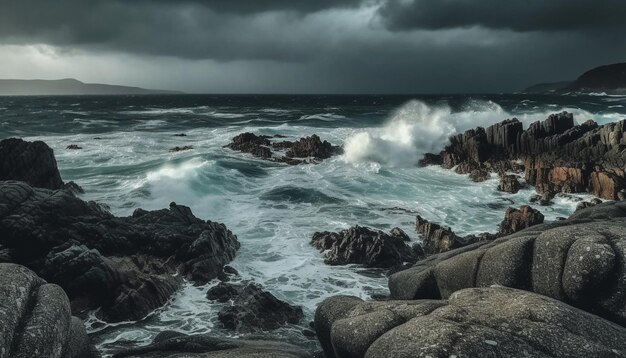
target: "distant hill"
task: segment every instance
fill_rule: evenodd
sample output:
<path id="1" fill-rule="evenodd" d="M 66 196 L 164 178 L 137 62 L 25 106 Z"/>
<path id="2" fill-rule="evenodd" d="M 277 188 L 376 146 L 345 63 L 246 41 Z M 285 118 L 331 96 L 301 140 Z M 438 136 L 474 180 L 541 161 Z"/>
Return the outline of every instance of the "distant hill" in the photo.
<path id="1" fill-rule="evenodd" d="M 584 73 L 574 81 L 540 84 L 529 87 L 523 91 L 527 93 L 538 93 L 559 92 L 563 93 L 570 92 L 593 93 L 622 94 L 626 95 L 626 63 L 618 63 L 609 65 L 601 66 L 590 70 Z"/>
<path id="2" fill-rule="evenodd" d="M 30 80 L 0 79 L 0 95 L 125 95 L 138 94 L 178 94 L 183 93 L 178 91 L 156 90 L 146 89 L 134 87 L 88 83 L 84 83 L 75 79 L 47 80 Z"/>

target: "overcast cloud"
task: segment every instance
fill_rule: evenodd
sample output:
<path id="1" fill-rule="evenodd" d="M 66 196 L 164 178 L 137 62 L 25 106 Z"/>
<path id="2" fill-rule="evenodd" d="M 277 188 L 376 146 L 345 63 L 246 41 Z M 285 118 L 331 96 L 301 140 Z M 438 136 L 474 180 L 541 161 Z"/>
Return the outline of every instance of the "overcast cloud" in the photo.
<path id="1" fill-rule="evenodd" d="M 494 92 L 518 90 L 533 83 L 574 78 L 586 69 L 602 64 L 626 61 L 626 22 L 621 18 L 626 11 L 626 0 L 475 0 L 132 0 L 0 0 L 0 78 L 51 78 L 74 77 L 80 80 L 183 90 L 191 92 L 338 93 L 391 93 Z"/>

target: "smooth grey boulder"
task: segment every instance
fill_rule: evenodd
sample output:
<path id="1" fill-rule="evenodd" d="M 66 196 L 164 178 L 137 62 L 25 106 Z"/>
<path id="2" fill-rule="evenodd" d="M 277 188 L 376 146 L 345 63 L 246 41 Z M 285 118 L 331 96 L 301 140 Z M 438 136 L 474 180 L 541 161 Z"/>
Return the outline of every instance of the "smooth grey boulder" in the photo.
<path id="1" fill-rule="evenodd" d="M 391 297 L 399 300 L 448 298 L 452 293 L 463 288 L 486 287 L 496 284 L 531 291 L 557 299 L 626 326 L 626 219 L 626 202 L 610 202 L 579 210 L 568 219 L 534 226 L 490 242 L 482 242 L 428 257 L 407 270 L 395 273 L 388 278 Z"/>
<path id="2" fill-rule="evenodd" d="M 141 358 L 236 358 L 310 358 L 310 355 L 301 349 L 293 345 L 281 342 L 264 340 L 246 340 L 240 339 L 218 338 L 207 335 L 187 335 L 170 331 L 166 331 L 159 334 L 150 345 L 127 350 L 114 354 L 114 358 L 128 358 L 132 357 Z"/>
<path id="3" fill-rule="evenodd" d="M 83 358 L 100 357 L 87 336 L 83 322 L 71 315 L 69 300 L 64 292 L 59 286 L 47 283 L 30 270 L 22 266 L 3 262 L 0 266 L 0 312 L 0 358 L 29 358 L 36 357 L 59 358 Z"/>
<path id="4" fill-rule="evenodd" d="M 486 288 L 473 288 L 456 291 L 447 300 L 377 301 L 356 303 L 354 298 L 343 296 L 330 298 L 320 304 L 317 311 L 325 311 L 342 303 L 347 309 L 340 315 L 316 315 L 315 325 L 330 327 L 330 336 L 318 335 L 328 357 L 373 358 L 393 357 L 397 358 L 430 357 L 434 358 L 465 357 L 619 357 L 626 355 L 626 328 L 556 300 L 530 292 L 498 286 Z"/>

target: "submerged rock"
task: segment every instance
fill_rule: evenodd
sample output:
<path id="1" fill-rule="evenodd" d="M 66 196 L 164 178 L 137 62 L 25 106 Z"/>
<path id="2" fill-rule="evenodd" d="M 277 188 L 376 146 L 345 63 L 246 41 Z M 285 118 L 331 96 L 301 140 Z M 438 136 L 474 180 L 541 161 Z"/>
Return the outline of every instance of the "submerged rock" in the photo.
<path id="1" fill-rule="evenodd" d="M 187 145 L 182 147 L 176 146 L 170 149 L 170 152 L 177 152 L 191 150 L 193 149 L 193 146 L 189 145 Z"/>
<path id="2" fill-rule="evenodd" d="M 20 265 L 0 263 L 0 311 L 2 315 L 0 322 L 0 356 L 7 357 L 84 358 L 96 358 L 100 356 L 97 352 L 87 336 L 83 323 L 77 318 L 71 316 L 70 304 L 66 295 L 59 286 L 47 283 L 30 270 Z"/>
<path id="3" fill-rule="evenodd" d="M 66 149 L 71 150 L 78 150 L 83 149 L 83 148 L 76 144 L 71 144 L 66 147 Z"/>
<path id="4" fill-rule="evenodd" d="M 114 358 L 136 357 L 147 358 L 179 357 L 192 358 L 233 358 L 237 357 L 246 358 L 310 358 L 310 355 L 298 347 L 286 343 L 261 339 L 257 340 L 250 340 L 212 337 L 211 335 L 188 335 L 171 331 L 166 331 L 159 334 L 152 343 L 146 346 L 131 349 L 114 354 Z"/>
<path id="5" fill-rule="evenodd" d="M 473 288 L 457 291 L 446 300 L 378 301 L 363 301 L 355 297 L 337 296 L 327 299 L 318 306 L 315 317 L 315 324 L 320 342 L 327 357 L 364 357 L 373 358 L 396 357 L 401 358 L 422 357 L 615 357 L 626 355 L 626 329 L 613 323 L 550 298 L 525 291 L 502 287 Z"/>
<path id="6" fill-rule="evenodd" d="M 371 229 L 364 227 L 356 226 L 339 232 L 316 232 L 311 241 L 312 246 L 325 253 L 325 263 L 331 265 L 359 264 L 368 267 L 388 268 L 408 262 L 415 262 L 418 258 L 417 250 L 409 246 L 406 241 L 408 237 L 401 229 L 395 228 L 388 234 L 381 231 Z"/>
<path id="7" fill-rule="evenodd" d="M 76 313 L 101 307 L 97 314 L 106 321 L 119 321 L 142 318 L 165 303 L 178 288 L 183 277 L 198 283 L 205 283 L 221 274 L 223 266 L 233 259 L 239 246 L 237 239 L 223 224 L 197 219 L 188 207 L 171 203 L 169 209 L 150 211 L 138 209 L 129 217 L 115 217 L 96 203 L 83 201 L 67 191 L 34 188 L 22 182 L 0 181 L 0 242 L 0 246 L 11 253 L 8 259 L 33 269 L 46 280 L 57 284 L 66 289 Z"/>
<path id="8" fill-rule="evenodd" d="M 270 293 L 264 290 L 261 285 L 251 282 L 235 284 L 221 282 L 216 286 L 210 289 L 207 294 L 208 299 L 224 303 L 229 302 L 232 303 L 219 311 L 218 318 L 225 328 L 241 332 L 267 331 L 276 329 L 288 323 L 297 323 L 303 318 L 303 312 L 301 308 L 280 300 Z"/>

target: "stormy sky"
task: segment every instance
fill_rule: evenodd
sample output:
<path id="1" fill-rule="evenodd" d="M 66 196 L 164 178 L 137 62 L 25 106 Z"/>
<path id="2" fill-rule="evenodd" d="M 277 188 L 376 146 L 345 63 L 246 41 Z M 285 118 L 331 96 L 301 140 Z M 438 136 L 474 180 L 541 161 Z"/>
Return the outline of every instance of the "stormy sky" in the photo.
<path id="1" fill-rule="evenodd" d="M 604 64 L 626 61 L 626 0 L 220 0 L 0 0 L 0 78 L 38 78 L 51 79 L 73 77 L 86 82 L 99 82 L 198 92 L 225 93 L 463 93 L 516 91 L 535 83 L 573 79 L 585 70 Z"/>

